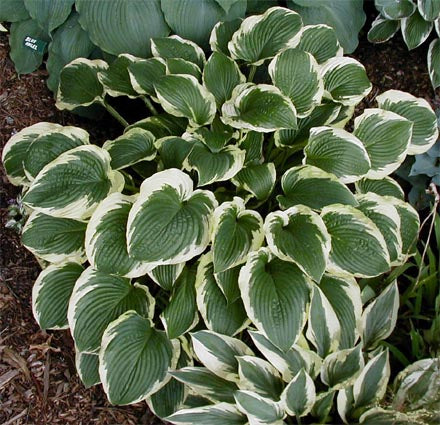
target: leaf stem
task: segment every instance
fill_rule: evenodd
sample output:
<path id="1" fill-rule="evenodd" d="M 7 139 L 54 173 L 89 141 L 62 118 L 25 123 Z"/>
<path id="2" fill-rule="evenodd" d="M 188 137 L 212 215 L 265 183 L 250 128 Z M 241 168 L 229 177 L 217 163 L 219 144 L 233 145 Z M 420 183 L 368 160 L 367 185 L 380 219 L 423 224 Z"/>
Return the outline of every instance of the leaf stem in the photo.
<path id="1" fill-rule="evenodd" d="M 255 75 L 257 67 L 256 65 L 252 65 L 251 64 L 248 78 L 248 82 L 252 82 L 253 79 Z"/>
<path id="2" fill-rule="evenodd" d="M 129 124 L 117 111 L 117 110 L 112 107 L 105 99 L 103 102 L 103 104 L 106 109 L 123 127 L 127 127 Z"/>
<path id="3" fill-rule="evenodd" d="M 141 96 L 141 97 L 145 104 L 152 114 L 153 115 L 158 115 L 158 111 L 157 110 L 149 98 L 145 96 Z"/>
<path id="4" fill-rule="evenodd" d="M 127 190 L 133 193 L 134 194 L 139 192 L 139 188 L 138 187 L 127 184 L 124 185 L 124 190 Z"/>

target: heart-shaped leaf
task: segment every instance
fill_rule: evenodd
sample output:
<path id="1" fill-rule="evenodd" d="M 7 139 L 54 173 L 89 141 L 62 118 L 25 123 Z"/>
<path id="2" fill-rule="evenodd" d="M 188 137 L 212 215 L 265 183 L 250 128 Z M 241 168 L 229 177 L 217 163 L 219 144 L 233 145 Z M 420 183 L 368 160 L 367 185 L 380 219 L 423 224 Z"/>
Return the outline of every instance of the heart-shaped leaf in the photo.
<path id="1" fill-rule="evenodd" d="M 193 192 L 193 183 L 189 176 L 177 169 L 171 169 L 156 173 L 142 183 L 139 197 L 134 204 L 129 215 L 127 229 L 128 251 L 130 255 L 139 260 L 156 264 L 175 264 L 184 262 L 202 253 L 208 244 L 210 237 L 210 220 L 212 212 L 217 207 L 217 202 L 211 192 L 199 190 Z"/>
<path id="2" fill-rule="evenodd" d="M 322 220 L 319 215 L 306 206 L 300 205 L 289 208 L 285 211 L 278 211 L 268 214 L 265 220 L 264 229 L 269 249 L 278 257 L 283 260 L 293 262 L 305 273 L 317 282 L 319 282 L 325 270 L 328 257 L 330 250 L 330 237 Z M 303 248 L 307 245 L 307 249 Z"/>
<path id="3" fill-rule="evenodd" d="M 291 348 L 298 338 L 306 322 L 310 299 L 311 281 L 296 265 L 274 258 L 267 248 L 262 248 L 258 251 L 250 254 L 247 263 L 241 270 L 239 278 L 239 285 L 245 307 L 249 317 L 254 324 L 271 342 L 285 352 Z"/>
<path id="4" fill-rule="evenodd" d="M 162 331 L 158 331 L 153 327 L 150 319 L 142 317 L 134 311 L 128 311 L 120 316 L 107 327 L 103 335 L 101 348 L 99 354 L 99 373 L 105 393 L 112 404 L 122 405 L 135 403 L 144 399 L 161 388 L 166 383 L 168 370 L 177 360 L 174 354 L 173 345 Z"/>
<path id="5" fill-rule="evenodd" d="M 279 7 L 272 7 L 262 15 L 248 17 L 242 23 L 240 27 L 233 35 L 232 39 L 227 46 L 233 59 L 239 59 L 252 64 L 259 65 L 263 63 L 265 59 L 271 58 L 284 48 L 288 46 L 289 41 L 298 33 L 302 26 L 302 21 L 300 15 L 288 9 Z"/>
<path id="6" fill-rule="evenodd" d="M 25 204 L 38 211 L 52 216 L 79 219 L 89 218 L 99 202 L 111 193 L 121 191 L 124 184 L 123 176 L 117 171 L 113 171 L 110 167 L 110 156 L 106 151 L 94 145 L 84 145 L 63 153 L 56 159 L 48 164 L 39 172 L 23 199 Z"/>

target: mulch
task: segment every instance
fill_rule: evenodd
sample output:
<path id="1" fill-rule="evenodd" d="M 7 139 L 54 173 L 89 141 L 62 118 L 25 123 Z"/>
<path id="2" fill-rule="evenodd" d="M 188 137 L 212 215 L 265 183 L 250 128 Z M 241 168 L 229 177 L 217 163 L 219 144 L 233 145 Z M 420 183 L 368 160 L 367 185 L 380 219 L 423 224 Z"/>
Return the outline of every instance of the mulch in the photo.
<path id="1" fill-rule="evenodd" d="M 86 390 L 75 373 L 73 343 L 68 331 L 45 332 L 40 330 L 33 318 L 30 304 L 32 285 L 39 272 L 39 266 L 31 254 L 21 247 L 19 234 L 3 226 L 7 220 L 7 207 L 14 202 L 20 190 L 8 183 L 2 167 L 0 167 L 0 387 L 0 423 L 4 425 L 14 424 L 66 424 L 85 425 L 89 424 L 108 425 L 118 424 L 131 425 L 163 423 L 151 415 L 145 403 L 140 403 L 130 406 L 110 406 L 100 385 Z M 111 134 L 118 134 L 120 127 L 110 120 L 98 123 L 56 110 L 52 95 L 45 86 L 46 71 L 42 69 L 31 74 L 18 77 L 8 56 L 8 38 L 3 33 L 0 37 L 0 150 L 12 134 L 41 120 L 83 127 L 91 133 L 93 141 L 100 144 Z M 382 45 L 372 45 L 366 41 L 364 33 L 360 46 L 353 56 L 363 63 L 374 86 L 373 91 L 359 108 L 375 107 L 374 99 L 377 94 L 392 88 L 408 91 L 429 101 L 434 108 L 440 108 L 440 92 L 435 95 L 430 83 L 426 67 L 427 42 L 421 48 L 408 52 L 399 34 L 389 42 Z"/>

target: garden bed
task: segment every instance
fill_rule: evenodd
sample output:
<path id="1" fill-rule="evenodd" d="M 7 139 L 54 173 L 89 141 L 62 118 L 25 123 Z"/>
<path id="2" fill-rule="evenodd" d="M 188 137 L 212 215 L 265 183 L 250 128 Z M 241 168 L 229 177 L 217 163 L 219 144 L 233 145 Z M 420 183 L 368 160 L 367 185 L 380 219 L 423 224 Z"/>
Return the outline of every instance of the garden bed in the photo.
<path id="1" fill-rule="evenodd" d="M 9 184 L 1 168 L 0 209 L 1 220 L 0 229 L 1 251 L 0 270 L 0 423 L 7 424 L 152 424 L 161 423 L 147 412 L 145 402 L 123 407 L 110 406 L 100 386 L 85 390 L 75 373 L 73 343 L 67 330 L 55 333 L 40 331 L 31 314 L 31 289 L 34 281 L 39 272 L 39 267 L 33 256 L 20 245 L 19 235 L 3 226 L 7 220 L 7 206 L 14 202 L 19 190 Z M 57 110 L 51 95 L 44 83 L 46 71 L 39 71 L 18 78 L 8 55 L 8 36 L 0 35 L 0 74 L 2 78 L 0 85 L 0 144 L 2 148 L 13 133 L 40 121 L 56 122 L 65 125 L 78 125 L 87 130 L 92 136 L 94 143 L 100 144 L 120 131 L 118 124 L 110 118 L 98 124 Z M 435 108 L 440 107 L 440 98 L 433 92 L 426 68 L 426 51 L 428 43 L 409 53 L 399 35 L 384 45 L 373 45 L 367 42 L 364 33 L 359 47 L 353 56 L 364 64 L 374 89 L 360 107 L 375 107 L 374 99 L 377 94 L 389 89 L 403 90 L 424 98 Z"/>

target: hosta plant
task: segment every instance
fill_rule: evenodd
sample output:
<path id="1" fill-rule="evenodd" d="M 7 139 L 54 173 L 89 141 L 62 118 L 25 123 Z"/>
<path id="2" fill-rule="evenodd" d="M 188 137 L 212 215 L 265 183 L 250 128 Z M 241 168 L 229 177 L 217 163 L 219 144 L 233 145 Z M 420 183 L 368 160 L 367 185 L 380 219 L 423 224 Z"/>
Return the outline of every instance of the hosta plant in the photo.
<path id="1" fill-rule="evenodd" d="M 434 29 L 437 37 L 430 43 L 427 56 L 427 61 L 429 74 L 433 88 L 435 89 L 440 86 L 440 38 L 440 2 L 436 0 L 375 0 L 376 9 L 380 12 L 368 33 L 368 40 L 374 43 L 382 43 L 387 41 L 393 37 L 400 29 L 402 33 L 403 39 L 409 50 L 416 48 L 426 41 Z"/>
<path id="2" fill-rule="evenodd" d="M 209 39 L 213 52 L 207 57 L 197 44 L 176 36 L 152 39 L 153 58 L 141 59 L 125 53 L 110 65 L 100 60 L 75 60 L 62 69 L 57 105 L 65 109 L 105 102 L 110 97 L 143 98 L 152 115 L 125 127 L 124 134 L 99 146 L 90 143 L 89 135 L 79 128 L 41 122 L 12 136 L 3 152 L 3 163 L 12 184 L 23 185 L 23 202 L 30 214 L 22 235 L 23 245 L 46 263 L 33 288 L 33 316 L 44 330 L 69 328 L 75 342 L 78 373 L 87 387 L 101 382 L 111 404 L 127 404 L 145 400 L 154 413 L 174 423 L 207 424 L 278 424 L 307 416 L 315 421 L 355 421 L 378 404 L 385 393 L 390 374 L 389 355 L 381 342 L 393 332 L 398 312 L 398 287 L 395 281 L 377 291 L 377 297 L 364 293 L 356 279 L 382 276 L 414 254 L 420 221 L 415 210 L 403 200 L 402 188 L 389 176 L 409 154 L 426 152 L 438 137 L 435 115 L 427 103 L 406 93 L 391 90 L 377 97 L 378 108 L 367 109 L 355 118 L 352 133 L 343 128 L 371 86 L 361 63 L 344 56 L 333 30 L 323 25 L 303 26 L 299 14 L 277 6 L 237 24 L 217 23 Z"/>
<path id="3" fill-rule="evenodd" d="M 72 60 L 81 57 L 94 59 L 103 57 L 109 60 L 122 53 L 127 53 L 145 58 L 151 57 L 150 38 L 167 36 L 173 32 L 206 48 L 212 28 L 219 21 L 230 21 L 231 28 L 237 27 L 246 14 L 251 14 L 256 9 L 263 11 L 272 5 L 277 5 L 277 0 L 262 1 L 232 0 L 109 0 L 102 1 L 86 0 L 1 0 L 0 5 L 0 22 L 11 22 L 10 39 L 11 57 L 19 74 L 32 72 L 42 64 L 44 56 L 47 52 L 48 88 L 56 92 L 61 68 Z M 286 6 L 302 14 L 307 24 L 325 24 L 335 28 L 337 36 L 346 53 L 353 52 L 358 43 L 358 34 L 365 21 L 365 15 L 362 8 L 362 0 L 352 0 L 348 3 L 337 0 L 288 0 Z"/>

